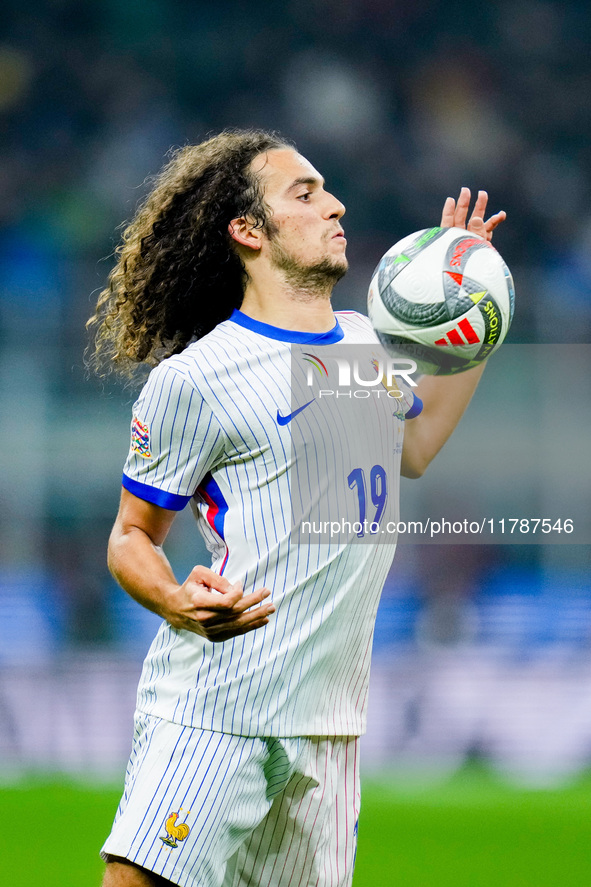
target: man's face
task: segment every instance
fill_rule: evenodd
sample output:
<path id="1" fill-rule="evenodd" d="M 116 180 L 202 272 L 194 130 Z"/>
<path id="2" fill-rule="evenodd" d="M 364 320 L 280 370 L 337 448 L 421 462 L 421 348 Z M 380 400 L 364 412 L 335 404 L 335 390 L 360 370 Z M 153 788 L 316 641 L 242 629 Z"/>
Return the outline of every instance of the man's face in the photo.
<path id="1" fill-rule="evenodd" d="M 293 149 L 272 150 L 256 158 L 252 165 L 253 171 L 259 174 L 264 190 L 264 198 L 271 211 L 263 249 L 267 249 L 272 264 L 283 271 L 289 282 L 297 286 L 314 288 L 333 285 L 347 271 L 346 242 L 340 220 L 345 211 L 344 205 L 324 189 L 324 180 L 313 166 Z"/>

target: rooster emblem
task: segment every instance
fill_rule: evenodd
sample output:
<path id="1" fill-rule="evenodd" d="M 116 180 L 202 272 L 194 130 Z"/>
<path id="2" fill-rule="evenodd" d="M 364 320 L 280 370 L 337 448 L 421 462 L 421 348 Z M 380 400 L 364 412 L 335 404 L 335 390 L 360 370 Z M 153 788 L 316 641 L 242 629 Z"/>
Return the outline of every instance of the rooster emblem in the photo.
<path id="1" fill-rule="evenodd" d="M 161 841 L 172 848 L 178 848 L 178 841 L 184 841 L 190 832 L 190 827 L 184 822 L 176 824 L 179 816 L 179 812 L 171 812 L 166 820 L 164 825 L 167 835 L 159 837 Z"/>

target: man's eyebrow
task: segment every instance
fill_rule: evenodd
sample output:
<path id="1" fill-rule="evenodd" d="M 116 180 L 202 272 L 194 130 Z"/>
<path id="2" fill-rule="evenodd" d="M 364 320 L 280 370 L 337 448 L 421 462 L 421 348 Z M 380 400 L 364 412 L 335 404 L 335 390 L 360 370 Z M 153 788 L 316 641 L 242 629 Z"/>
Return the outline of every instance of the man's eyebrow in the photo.
<path id="1" fill-rule="evenodd" d="M 294 180 L 288 188 L 287 193 L 297 189 L 300 185 L 323 186 L 326 180 L 313 176 L 303 176 L 305 177 L 300 177 Z"/>

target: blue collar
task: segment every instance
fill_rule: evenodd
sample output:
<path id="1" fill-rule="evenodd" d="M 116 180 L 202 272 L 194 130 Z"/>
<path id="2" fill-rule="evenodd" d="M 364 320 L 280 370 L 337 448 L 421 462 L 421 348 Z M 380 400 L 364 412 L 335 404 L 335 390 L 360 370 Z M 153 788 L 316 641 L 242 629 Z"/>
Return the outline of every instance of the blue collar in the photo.
<path id="1" fill-rule="evenodd" d="M 335 322 L 335 326 L 328 332 L 321 333 L 303 332 L 279 328 L 256 320 L 235 308 L 229 319 L 230 321 L 250 330 L 272 339 L 293 343 L 302 344 L 327 345 L 337 343 L 343 339 L 344 333 L 338 321 Z"/>

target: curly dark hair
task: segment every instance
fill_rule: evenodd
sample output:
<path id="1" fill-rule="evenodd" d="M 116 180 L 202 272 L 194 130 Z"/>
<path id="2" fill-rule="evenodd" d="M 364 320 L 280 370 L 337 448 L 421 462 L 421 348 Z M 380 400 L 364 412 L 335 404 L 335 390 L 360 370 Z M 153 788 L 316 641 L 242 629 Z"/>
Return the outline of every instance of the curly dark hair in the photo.
<path id="1" fill-rule="evenodd" d="M 187 146 L 177 150 L 155 179 L 151 190 L 124 231 L 122 241 L 115 253 L 117 260 L 87 327 L 94 331 L 93 352 L 89 363 L 100 375 L 115 369 L 129 376 L 137 364 L 157 365 L 163 359 L 182 350 L 189 342 L 206 334 L 241 305 L 246 273 L 241 259 L 233 248 L 227 225 L 234 218 L 249 216 L 257 226 L 264 228 L 268 222 L 268 213 L 259 179 L 249 167 L 256 156 L 269 150 L 294 147 L 279 135 L 258 130 L 223 132 L 196 146 Z"/>

